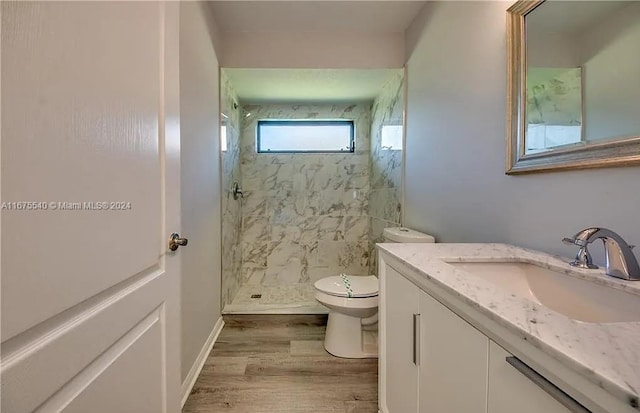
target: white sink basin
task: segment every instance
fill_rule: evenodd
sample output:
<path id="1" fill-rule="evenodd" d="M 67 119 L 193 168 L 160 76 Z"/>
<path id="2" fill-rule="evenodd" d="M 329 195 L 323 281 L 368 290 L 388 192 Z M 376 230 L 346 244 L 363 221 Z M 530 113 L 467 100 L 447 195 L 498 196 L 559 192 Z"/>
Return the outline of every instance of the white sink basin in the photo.
<path id="1" fill-rule="evenodd" d="M 516 262 L 449 262 L 450 265 L 495 284 L 499 288 L 521 297 L 535 302 L 565 315 L 570 318 L 584 322 L 597 323 L 629 322 L 640 321 L 640 296 L 593 282 L 575 277 L 531 264 Z"/>

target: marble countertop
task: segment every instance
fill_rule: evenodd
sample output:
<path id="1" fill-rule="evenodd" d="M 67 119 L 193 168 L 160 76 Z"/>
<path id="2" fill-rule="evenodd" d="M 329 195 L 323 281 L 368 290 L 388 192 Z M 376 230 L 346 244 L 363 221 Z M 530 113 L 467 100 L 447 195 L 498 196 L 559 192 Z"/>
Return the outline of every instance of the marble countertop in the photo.
<path id="1" fill-rule="evenodd" d="M 563 364 L 622 400 L 637 399 L 640 393 L 640 322 L 588 323 L 574 320 L 534 302 L 517 296 L 463 270 L 448 264 L 448 262 L 501 262 L 508 261 L 533 263 L 548 268 L 629 292 L 640 296 L 640 282 L 619 280 L 605 275 L 603 270 L 585 270 L 569 267 L 568 259 L 504 244 L 377 244 L 380 252 L 390 254 L 430 282 L 436 283 L 454 296 L 462 299 L 496 322 L 523 337 L 529 342 Z M 428 289 L 428 285 L 420 287 Z"/>

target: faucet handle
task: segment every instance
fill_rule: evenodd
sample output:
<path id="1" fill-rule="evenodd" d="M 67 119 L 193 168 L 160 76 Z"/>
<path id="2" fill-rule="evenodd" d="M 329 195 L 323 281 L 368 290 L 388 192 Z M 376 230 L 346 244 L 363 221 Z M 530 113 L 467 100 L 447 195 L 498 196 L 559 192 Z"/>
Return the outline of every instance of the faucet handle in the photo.
<path id="1" fill-rule="evenodd" d="M 566 237 L 562 239 L 562 242 L 568 245 L 576 245 L 575 242 L 576 240 L 574 238 L 570 238 Z"/>
<path id="2" fill-rule="evenodd" d="M 575 260 L 569 263 L 571 266 L 580 268 L 589 269 L 598 269 L 598 266 L 593 263 L 591 255 L 588 250 L 586 244 L 585 246 L 581 246 L 576 256 Z"/>

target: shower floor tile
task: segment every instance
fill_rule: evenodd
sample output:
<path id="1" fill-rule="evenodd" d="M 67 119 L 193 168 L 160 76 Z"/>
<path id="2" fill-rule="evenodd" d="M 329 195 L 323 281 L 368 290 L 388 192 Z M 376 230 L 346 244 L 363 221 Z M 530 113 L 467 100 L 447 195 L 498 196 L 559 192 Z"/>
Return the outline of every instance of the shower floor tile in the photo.
<path id="1" fill-rule="evenodd" d="M 225 306 L 223 310 L 223 314 L 328 314 L 328 309 L 317 302 L 314 297 L 315 290 L 313 286 L 308 284 L 276 285 L 246 284 L 240 288 L 238 293 L 231 303 Z M 259 296 L 259 298 L 252 298 L 252 296 Z"/>

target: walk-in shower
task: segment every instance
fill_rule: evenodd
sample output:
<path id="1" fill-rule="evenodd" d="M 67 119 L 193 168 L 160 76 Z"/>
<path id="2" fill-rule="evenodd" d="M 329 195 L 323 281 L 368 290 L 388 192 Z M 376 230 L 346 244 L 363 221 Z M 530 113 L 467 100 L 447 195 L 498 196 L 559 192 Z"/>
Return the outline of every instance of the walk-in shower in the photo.
<path id="1" fill-rule="evenodd" d="M 223 258 L 222 299 L 224 313 L 323 313 L 327 310 L 315 300 L 313 283 L 321 278 L 342 273 L 366 275 L 376 272 L 374 243 L 381 241 L 383 228 L 401 224 L 401 178 L 402 172 L 404 79 L 403 70 L 280 70 L 224 69 L 221 76 L 222 140 L 222 186 L 227 192 L 223 198 L 222 251 Z M 265 125 L 285 125 L 281 128 L 260 129 Z M 236 182 L 243 193 L 241 198 L 234 189 Z M 259 146 L 260 132 L 263 137 L 263 145 Z M 265 144 L 267 132 L 271 143 Z"/>

